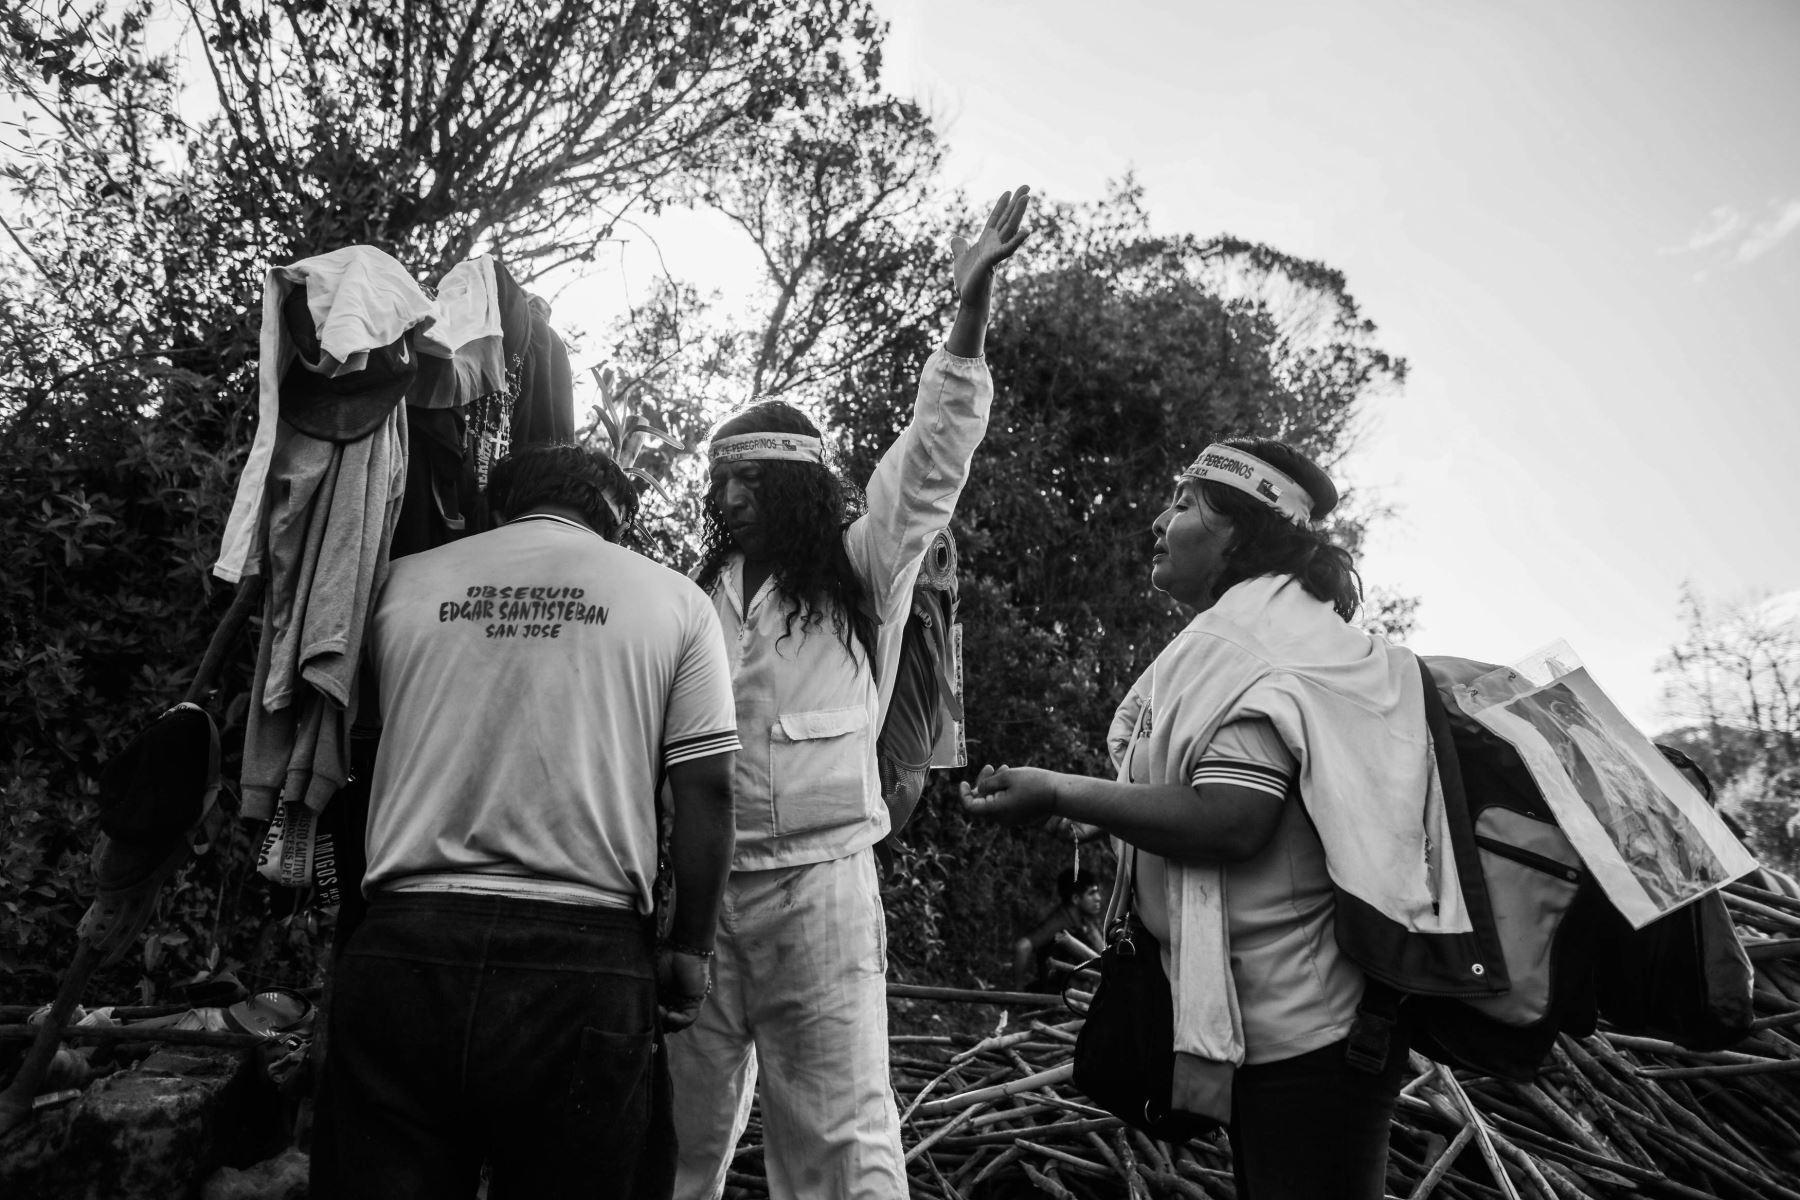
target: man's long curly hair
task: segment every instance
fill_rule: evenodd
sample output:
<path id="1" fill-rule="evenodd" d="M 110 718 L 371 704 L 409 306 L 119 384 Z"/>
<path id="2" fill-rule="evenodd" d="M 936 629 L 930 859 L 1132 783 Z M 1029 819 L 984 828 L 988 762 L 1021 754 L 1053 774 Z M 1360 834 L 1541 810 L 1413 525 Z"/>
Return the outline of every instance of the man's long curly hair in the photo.
<path id="1" fill-rule="evenodd" d="M 772 562 L 772 580 L 787 609 L 784 637 L 792 635 L 798 620 L 802 634 L 821 623 L 829 611 L 832 630 L 854 658 L 853 641 L 860 644 L 871 665 L 874 661 L 875 631 L 864 588 L 851 566 L 843 541 L 843 529 L 864 510 L 862 492 L 825 465 L 778 460 L 762 462 L 757 502 L 766 551 Z M 750 433 L 775 432 L 820 437 L 819 429 L 802 412 L 785 402 L 771 400 L 755 403 L 729 418 L 714 431 L 714 438 Z M 711 590 L 735 545 L 721 506 L 721 487 L 710 486 L 705 498 L 702 564 L 696 580 L 703 589 Z"/>

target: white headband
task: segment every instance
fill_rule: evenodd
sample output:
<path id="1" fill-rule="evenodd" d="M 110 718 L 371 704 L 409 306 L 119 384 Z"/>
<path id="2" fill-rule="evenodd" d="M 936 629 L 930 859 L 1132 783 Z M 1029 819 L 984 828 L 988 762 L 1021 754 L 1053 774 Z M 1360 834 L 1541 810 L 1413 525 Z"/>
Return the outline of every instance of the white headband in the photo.
<path id="1" fill-rule="evenodd" d="M 709 449 L 710 461 L 714 464 L 748 460 L 773 460 L 823 463 L 822 444 L 820 438 L 803 435 L 782 433 L 751 433 L 713 439 Z"/>
<path id="2" fill-rule="evenodd" d="M 1310 523 L 1313 500 L 1305 490 L 1288 476 L 1259 458 L 1224 444 L 1214 444 L 1205 448 L 1196 460 L 1178 476 L 1178 480 L 1193 479 L 1222 483 L 1253 496 L 1280 512 L 1296 525 L 1306 526 Z"/>

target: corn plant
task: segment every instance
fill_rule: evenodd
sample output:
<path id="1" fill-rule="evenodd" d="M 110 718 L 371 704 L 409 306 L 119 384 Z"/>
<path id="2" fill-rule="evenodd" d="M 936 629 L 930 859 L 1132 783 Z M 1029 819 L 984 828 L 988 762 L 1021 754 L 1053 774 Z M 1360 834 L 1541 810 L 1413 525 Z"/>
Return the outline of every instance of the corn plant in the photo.
<path id="1" fill-rule="evenodd" d="M 589 369 L 599 391 L 589 422 L 580 433 L 580 441 L 587 442 L 604 440 L 604 447 L 628 476 L 652 488 L 673 508 L 677 503 L 656 474 L 638 463 L 638 458 L 654 443 L 682 453 L 686 448 L 680 439 L 655 425 L 644 413 L 656 411 L 654 401 L 660 398 L 646 375 L 631 376 L 610 364 L 599 364 Z"/>

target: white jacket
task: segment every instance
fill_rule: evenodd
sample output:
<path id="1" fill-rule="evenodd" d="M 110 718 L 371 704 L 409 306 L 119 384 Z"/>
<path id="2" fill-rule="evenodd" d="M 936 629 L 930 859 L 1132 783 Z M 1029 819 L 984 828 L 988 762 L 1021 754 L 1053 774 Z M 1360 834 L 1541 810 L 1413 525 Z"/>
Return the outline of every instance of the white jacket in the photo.
<path id="1" fill-rule="evenodd" d="M 832 627 L 832 612 L 803 634 L 799 620 L 787 637 L 786 607 L 769 581 L 744 611 L 742 556 L 733 554 L 711 591 L 730 655 L 740 746 L 735 768 L 736 834 L 734 870 L 758 870 L 840 859 L 876 843 L 890 829 L 876 768 L 875 741 L 889 698 L 914 580 L 929 542 L 949 522 L 985 428 L 993 386 L 984 360 L 960 358 L 940 349 L 924 365 L 912 418 L 880 460 L 867 487 L 867 511 L 845 530 L 845 548 L 877 617 L 877 667 L 873 671 L 858 643 L 852 653 Z"/>
<path id="2" fill-rule="evenodd" d="M 1137 682 L 1116 716 L 1108 740 L 1117 755 L 1135 731 L 1138 753 L 1149 753 L 1149 780 L 1186 783 L 1215 735 L 1229 719 L 1267 718 L 1298 761 L 1300 794 L 1323 842 L 1333 883 L 1407 930 L 1456 933 L 1472 928 L 1458 879 L 1423 704 L 1421 677 L 1413 654 L 1349 626 L 1291 576 L 1271 576 L 1238 583 L 1178 635 Z M 1176 1052 L 1229 1068 L 1243 1063 L 1244 1049 L 1230 966 L 1223 868 L 1170 864 L 1166 879 Z M 1129 758 L 1119 761 L 1120 781 L 1129 781 Z M 1220 1093 L 1228 1104 L 1228 1075 Z"/>

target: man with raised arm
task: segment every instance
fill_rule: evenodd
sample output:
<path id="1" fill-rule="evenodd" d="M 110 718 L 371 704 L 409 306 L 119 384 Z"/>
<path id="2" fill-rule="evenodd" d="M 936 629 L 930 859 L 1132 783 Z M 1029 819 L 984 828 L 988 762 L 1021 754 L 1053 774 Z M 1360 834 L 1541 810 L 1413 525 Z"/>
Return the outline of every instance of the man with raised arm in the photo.
<path id="1" fill-rule="evenodd" d="M 757 403 L 725 420 L 713 434 L 701 586 L 710 592 L 728 644 L 741 750 L 736 767 L 736 848 L 721 908 L 712 998 L 692 1028 L 669 1040 L 680 1156 L 675 1195 L 682 1200 L 713 1200 L 721 1194 L 733 1150 L 760 1087 L 767 1176 L 776 1200 L 891 1200 L 908 1192 L 888 1066 L 885 930 L 873 848 L 892 826 L 879 783 L 875 749 L 915 577 L 932 537 L 947 526 L 986 424 L 993 389 L 983 356 L 994 270 L 1023 243 L 1028 189 L 1002 194 L 977 239 L 952 242 L 959 309 L 949 339 L 924 365 L 913 416 L 875 468 L 861 513 L 844 481 L 827 466 L 819 428 L 780 400 Z"/>

